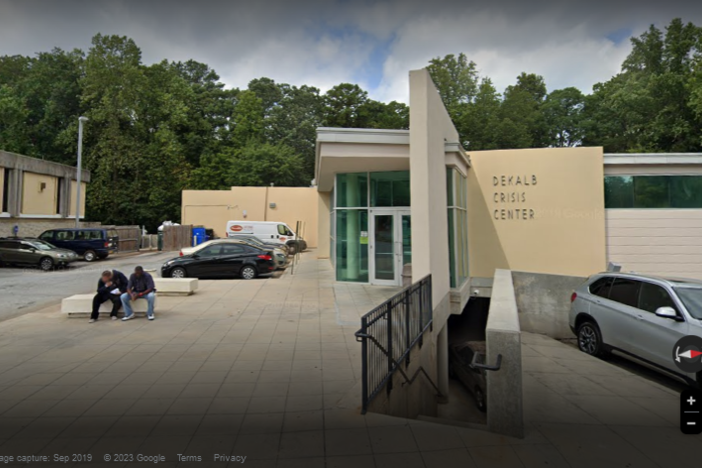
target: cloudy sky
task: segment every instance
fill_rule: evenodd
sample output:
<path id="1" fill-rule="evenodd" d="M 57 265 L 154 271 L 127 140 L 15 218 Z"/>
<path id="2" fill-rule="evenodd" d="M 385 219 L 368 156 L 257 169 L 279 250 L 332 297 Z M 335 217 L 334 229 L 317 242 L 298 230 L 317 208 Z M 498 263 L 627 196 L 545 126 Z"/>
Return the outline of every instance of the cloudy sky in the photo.
<path id="1" fill-rule="evenodd" d="M 229 87 L 245 87 L 250 79 L 265 76 L 294 85 L 309 84 L 325 90 L 341 82 L 359 83 L 375 100 L 408 100 L 407 77 L 409 69 L 422 68 L 433 57 L 462 52 L 477 64 L 480 74 L 491 77 L 500 92 L 522 71 L 543 75 L 550 90 L 573 85 L 588 93 L 594 84 L 615 75 L 630 49 L 629 37 L 641 34 L 652 22 L 663 29 L 675 16 L 702 26 L 702 1 L 555 0 L 543 1 L 399 0 L 377 1 L 355 0 L 164 1 L 155 0 L 0 0 L 0 55 L 31 54 L 56 47 L 89 49 L 91 37 L 96 33 L 125 35 L 133 38 L 142 50 L 144 62 L 196 59 L 213 67 Z"/>

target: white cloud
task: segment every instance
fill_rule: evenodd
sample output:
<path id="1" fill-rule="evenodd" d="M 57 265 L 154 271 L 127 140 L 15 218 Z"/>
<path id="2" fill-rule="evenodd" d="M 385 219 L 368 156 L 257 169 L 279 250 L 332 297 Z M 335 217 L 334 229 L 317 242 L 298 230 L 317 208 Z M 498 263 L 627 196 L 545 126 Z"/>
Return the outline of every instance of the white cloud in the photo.
<path id="1" fill-rule="evenodd" d="M 676 15 L 702 26 L 702 3 L 682 0 L 628 2 L 555 0 L 473 2 L 469 0 L 320 0 L 248 2 L 216 0 L 189 1 L 85 0 L 0 0 L 0 54 L 31 54 L 56 47 L 89 49 L 90 39 L 95 33 L 128 35 L 141 47 L 145 62 L 194 59 L 212 66 L 229 87 L 245 87 L 250 80 L 265 75 L 279 82 L 313 85 L 325 90 L 341 82 L 354 82 L 366 88 L 375 99 L 408 101 L 408 70 L 424 67 L 432 57 L 463 53 L 476 62 L 482 75 L 491 77 L 500 92 L 523 71 L 544 75 L 549 89 L 576 86 L 588 93 L 594 83 L 608 79 L 617 72 L 630 47 L 627 39 L 616 45 L 605 37 L 616 30 L 629 29 L 639 35 L 650 22 L 663 27 Z M 390 41 L 388 55 L 378 62 L 373 49 Z M 380 77 L 380 85 L 370 89 Z"/>

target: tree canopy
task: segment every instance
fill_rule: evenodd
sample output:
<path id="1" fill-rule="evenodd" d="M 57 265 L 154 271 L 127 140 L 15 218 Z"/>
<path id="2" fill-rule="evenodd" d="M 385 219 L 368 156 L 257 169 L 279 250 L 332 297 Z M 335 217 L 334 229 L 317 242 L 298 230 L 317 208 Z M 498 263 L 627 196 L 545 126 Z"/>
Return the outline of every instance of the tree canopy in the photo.
<path id="1" fill-rule="evenodd" d="M 77 117 L 88 116 L 84 141 L 84 164 L 93 176 L 87 192 L 87 217 L 106 223 L 144 224 L 152 230 L 165 219 L 179 220 L 182 189 L 226 189 L 233 185 L 307 186 L 313 180 L 316 127 L 409 128 L 409 108 L 400 102 L 383 103 L 370 98 L 367 91 L 353 83 L 341 83 L 324 92 L 309 85 L 295 86 L 262 77 L 251 80 L 246 89 L 227 89 L 213 68 L 194 60 L 144 65 L 138 45 L 128 37 L 97 34 L 88 51 L 56 49 L 31 56 L 0 56 L 0 149 L 72 165 L 76 164 Z M 631 39 L 633 49 L 614 78 L 595 85 L 589 94 L 572 87 L 548 91 L 544 77 L 524 71 L 505 90 L 497 90 L 489 76 L 480 76 L 478 65 L 462 53 L 431 59 L 427 66 L 467 150 L 543 147 L 603 146 L 606 152 L 673 152 L 702 151 L 702 28 L 675 18 L 663 31 L 652 25 L 643 35 Z"/>

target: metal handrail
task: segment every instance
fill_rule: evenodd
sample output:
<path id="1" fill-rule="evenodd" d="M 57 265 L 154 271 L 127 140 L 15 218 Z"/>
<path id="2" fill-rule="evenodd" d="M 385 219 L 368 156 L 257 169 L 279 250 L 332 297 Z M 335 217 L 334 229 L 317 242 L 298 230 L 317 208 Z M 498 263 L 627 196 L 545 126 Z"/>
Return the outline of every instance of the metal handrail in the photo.
<path id="1" fill-rule="evenodd" d="M 410 352 L 417 345 L 422 346 L 424 333 L 432 327 L 431 274 L 424 278 L 404 289 L 366 314 L 361 319 L 361 329 L 354 334 L 357 340 L 362 343 L 362 413 L 366 412 L 369 404 L 384 387 L 389 394 L 392 389 L 392 376 L 397 370 L 403 375 L 405 382 L 411 384 L 420 373 L 424 373 L 439 394 L 438 388 L 421 366 L 410 380 L 402 368 L 402 362 L 408 367 L 410 363 Z"/>

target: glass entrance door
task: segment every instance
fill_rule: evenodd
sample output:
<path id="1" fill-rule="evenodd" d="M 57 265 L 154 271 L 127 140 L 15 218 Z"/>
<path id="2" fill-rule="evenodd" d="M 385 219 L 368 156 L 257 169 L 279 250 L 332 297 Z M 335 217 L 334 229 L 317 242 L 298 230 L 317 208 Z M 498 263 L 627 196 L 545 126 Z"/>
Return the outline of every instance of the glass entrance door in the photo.
<path id="1" fill-rule="evenodd" d="M 371 217 L 369 242 L 370 252 L 370 284 L 398 286 L 402 284 L 402 268 L 404 263 L 411 263 L 411 221 L 410 212 L 406 210 L 380 209 L 371 209 L 370 213 Z"/>

